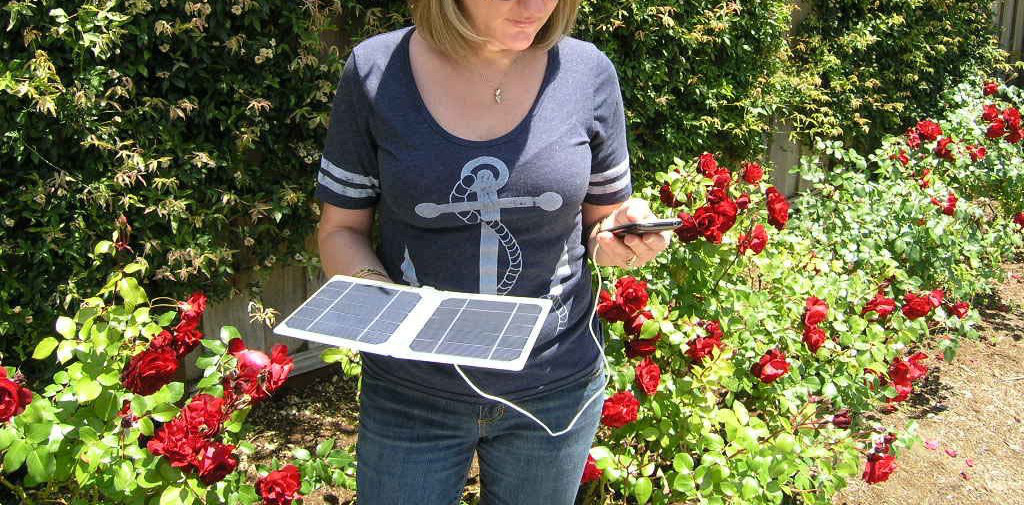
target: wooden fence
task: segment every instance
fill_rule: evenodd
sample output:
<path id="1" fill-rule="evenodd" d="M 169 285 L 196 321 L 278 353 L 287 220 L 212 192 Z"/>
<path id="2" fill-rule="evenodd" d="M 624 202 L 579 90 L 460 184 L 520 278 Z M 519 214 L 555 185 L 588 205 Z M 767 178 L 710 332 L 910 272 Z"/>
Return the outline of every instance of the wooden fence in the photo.
<path id="1" fill-rule="evenodd" d="M 1024 59 L 1024 0 L 997 0 L 993 3 L 994 23 L 1000 28 L 999 39 L 1000 47 L 1009 52 L 1012 61 L 1019 61 Z M 1024 76 L 1018 76 L 1016 83 L 1024 86 Z"/>
<path id="2" fill-rule="evenodd" d="M 244 294 L 227 300 L 211 304 L 204 318 L 203 329 L 208 335 L 217 335 L 223 325 L 236 326 L 244 336 L 246 343 L 251 347 L 269 351 L 273 344 L 280 343 L 288 345 L 296 364 L 294 375 L 324 366 L 318 356 L 327 346 L 273 334 L 269 327 L 261 323 L 250 323 L 248 305 L 250 297 Z M 325 281 L 322 274 L 310 275 L 301 267 L 277 267 L 271 274 L 264 287 L 262 301 L 265 307 L 277 309 L 282 320 Z M 783 122 L 774 126 L 772 135 L 765 138 L 770 159 L 777 168 L 773 182 L 784 194 L 793 195 L 807 186 L 807 182 L 786 173 L 786 169 L 797 164 L 801 156 L 810 150 L 788 139 L 793 127 Z M 995 21 L 1001 28 L 1000 44 L 1019 60 L 1024 49 L 1024 0 L 997 0 L 993 5 Z M 799 0 L 793 15 L 794 27 L 807 13 L 807 9 L 800 9 L 807 1 Z M 187 359 L 186 375 L 190 378 L 198 377 L 201 372 L 193 364 L 194 359 Z M 336 33 L 325 33 L 325 42 L 336 43 L 342 38 Z M 247 276 L 243 273 L 238 284 L 244 286 Z"/>

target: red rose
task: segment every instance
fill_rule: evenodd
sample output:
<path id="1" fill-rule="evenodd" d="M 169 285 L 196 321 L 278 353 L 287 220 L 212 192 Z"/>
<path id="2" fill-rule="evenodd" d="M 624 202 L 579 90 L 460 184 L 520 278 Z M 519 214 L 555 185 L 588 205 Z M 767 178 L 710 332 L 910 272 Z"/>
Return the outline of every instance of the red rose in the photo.
<path id="1" fill-rule="evenodd" d="M 961 301 L 956 303 L 952 305 L 951 310 L 952 314 L 961 319 L 967 316 L 970 306 L 968 302 Z"/>
<path id="2" fill-rule="evenodd" d="M 887 399 L 887 404 L 893 404 L 902 402 L 907 400 L 913 391 L 913 387 L 911 383 L 894 383 L 892 385 L 897 392 L 897 396 Z"/>
<path id="3" fill-rule="evenodd" d="M 950 137 L 943 137 L 937 144 L 935 148 L 935 154 L 946 161 L 955 162 L 955 157 L 950 146 L 954 142 Z"/>
<path id="4" fill-rule="evenodd" d="M 680 212 L 677 216 L 683 223 L 673 231 L 681 242 L 691 242 L 701 237 L 703 233 L 702 229 L 691 215 L 685 212 Z"/>
<path id="5" fill-rule="evenodd" d="M 955 213 L 956 205 L 959 199 L 951 191 L 948 195 L 945 203 L 942 202 L 935 197 L 931 198 L 931 203 L 941 208 L 941 212 L 949 216 L 953 216 Z"/>
<path id="6" fill-rule="evenodd" d="M 656 344 L 660 339 L 661 335 L 660 333 L 651 339 L 634 339 L 626 341 L 626 354 L 628 358 L 645 357 L 651 355 L 656 351 Z"/>
<path id="7" fill-rule="evenodd" d="M 1018 128 L 1016 129 L 1012 129 L 1006 139 L 1007 143 L 1015 144 L 1021 141 L 1024 136 L 1024 129 Z"/>
<path id="8" fill-rule="evenodd" d="M 943 133 L 940 125 L 930 120 L 922 120 L 917 123 L 916 128 L 922 139 L 929 141 L 934 141 Z"/>
<path id="9" fill-rule="evenodd" d="M 627 320 L 630 316 L 616 301 L 612 299 L 609 292 L 602 290 L 599 295 L 600 299 L 597 308 L 598 315 L 609 322 L 618 322 Z"/>
<path id="10" fill-rule="evenodd" d="M 719 321 L 715 320 L 702 320 L 697 324 L 705 331 L 705 336 L 720 339 L 724 337 L 724 332 Z"/>
<path id="11" fill-rule="evenodd" d="M 930 292 L 927 296 L 933 308 L 938 308 L 942 303 L 944 296 L 944 291 L 940 289 L 937 289 Z"/>
<path id="12" fill-rule="evenodd" d="M 740 210 L 745 210 L 749 207 L 750 203 L 750 195 L 745 193 L 739 196 L 735 201 L 736 206 Z"/>
<path id="13" fill-rule="evenodd" d="M 731 175 L 728 171 L 723 170 L 718 172 L 717 172 L 713 178 L 713 185 L 716 189 L 720 189 L 724 190 L 728 188 L 732 180 Z"/>
<path id="14" fill-rule="evenodd" d="M 713 154 L 704 152 L 698 159 L 698 168 L 706 177 L 710 179 L 714 177 L 718 170 L 718 165 Z"/>
<path id="15" fill-rule="evenodd" d="M 204 335 L 195 328 L 184 327 L 180 323 L 173 333 L 163 329 L 151 342 L 151 348 L 168 348 L 173 350 L 178 358 L 181 358 L 188 354 L 198 346 Z"/>
<path id="16" fill-rule="evenodd" d="M 803 333 L 803 340 L 812 353 L 816 353 L 817 351 L 823 344 L 827 338 L 825 331 L 816 326 L 808 326 Z"/>
<path id="17" fill-rule="evenodd" d="M 174 350 L 166 347 L 162 348 L 150 348 L 131 358 L 123 370 L 121 376 L 121 382 L 124 387 L 133 393 L 145 396 L 153 393 L 172 381 L 180 365 L 178 357 Z"/>
<path id="18" fill-rule="evenodd" d="M 265 505 L 290 505 L 293 500 L 302 497 L 298 492 L 301 487 L 301 476 L 298 468 L 294 465 L 289 464 L 276 471 L 258 479 L 256 488 Z"/>
<path id="19" fill-rule="evenodd" d="M 740 235 L 738 244 L 739 254 L 742 255 L 748 250 L 752 250 L 755 255 L 761 253 L 765 247 L 767 242 L 767 235 L 763 225 L 757 224 L 753 229 L 748 237 L 745 233 Z"/>
<path id="20" fill-rule="evenodd" d="M 868 460 L 862 478 L 867 482 L 871 484 L 886 481 L 895 469 L 894 457 L 888 454 L 884 455 L 873 453 L 868 456 Z"/>
<path id="21" fill-rule="evenodd" d="M 207 444 L 203 438 L 189 433 L 188 427 L 179 417 L 161 426 L 147 443 L 147 449 L 154 455 L 166 457 L 173 467 L 182 468 L 186 467 L 193 463 L 194 459 Z"/>
<path id="22" fill-rule="evenodd" d="M 907 145 L 912 149 L 917 149 L 921 147 L 922 142 L 919 133 L 913 126 L 907 130 L 905 134 L 907 141 Z"/>
<path id="23" fill-rule="evenodd" d="M 788 372 L 790 367 L 785 354 L 780 349 L 772 349 L 762 356 L 758 363 L 753 364 L 751 373 L 764 383 L 771 383 Z"/>
<path id="24" fill-rule="evenodd" d="M 1021 115 L 1018 109 L 1014 107 L 1009 107 L 1002 112 L 1002 118 L 1005 122 L 1006 126 L 1012 129 L 1021 129 Z"/>
<path id="25" fill-rule="evenodd" d="M 1022 228 L 1024 228 L 1024 212 L 1019 212 L 1021 213 L 1016 214 L 1013 219 L 1013 222 Z"/>
<path id="26" fill-rule="evenodd" d="M 996 139 L 1000 138 L 1005 135 L 1006 131 L 1006 127 L 1005 122 L 1001 119 L 996 119 L 989 123 L 986 133 L 987 138 L 992 139 Z"/>
<path id="27" fill-rule="evenodd" d="M 694 219 L 700 230 L 704 238 L 710 242 L 718 244 L 721 243 L 722 235 L 719 231 L 719 217 L 710 206 L 705 206 L 700 208 L 695 212 Z"/>
<path id="28" fill-rule="evenodd" d="M 260 401 L 268 397 L 284 383 L 289 373 L 294 367 L 293 359 L 287 355 L 287 346 L 280 344 L 274 346 L 270 357 L 260 351 L 245 348 L 244 342 L 237 337 L 229 342 L 229 352 L 237 358 L 237 370 L 235 374 L 225 378 L 225 389 L 231 391 L 231 395 L 245 394 L 249 395 L 252 401 Z"/>
<path id="29" fill-rule="evenodd" d="M 743 163 L 743 180 L 750 184 L 757 184 L 763 178 L 764 172 L 760 164 L 755 162 Z"/>
<path id="30" fill-rule="evenodd" d="M 768 217 L 769 223 L 780 230 L 784 228 L 789 218 L 790 205 L 786 198 L 773 186 L 766 190 Z"/>
<path id="31" fill-rule="evenodd" d="M 983 146 L 977 146 L 971 145 L 967 147 L 967 148 L 972 161 L 976 162 L 980 161 L 986 157 L 987 153 L 987 149 Z"/>
<path id="32" fill-rule="evenodd" d="M 179 414 L 189 433 L 197 436 L 210 437 L 220 431 L 225 416 L 223 410 L 224 399 L 203 393 L 195 396 L 185 408 Z"/>
<path id="33" fill-rule="evenodd" d="M 687 356 L 694 361 L 699 362 L 705 358 L 711 356 L 714 349 L 724 347 L 722 340 L 720 335 L 705 337 L 697 337 L 688 343 L 688 348 L 686 352 Z"/>
<path id="34" fill-rule="evenodd" d="M 895 384 L 909 384 L 926 376 L 929 368 L 920 362 L 928 357 L 924 352 L 918 352 L 906 359 L 898 358 L 889 366 L 889 376 L 891 381 Z"/>
<path id="35" fill-rule="evenodd" d="M 266 381 L 266 387 L 269 392 L 273 392 L 281 387 L 294 367 L 294 359 L 288 355 L 288 346 L 281 344 L 277 344 L 272 347 L 271 354 L 271 362 L 268 375 Z"/>
<path id="36" fill-rule="evenodd" d="M 214 484 L 222 480 L 237 467 L 238 461 L 233 455 L 234 446 L 225 444 L 218 442 L 212 442 L 201 450 L 196 457 L 195 465 L 200 481 L 207 486 Z"/>
<path id="37" fill-rule="evenodd" d="M 927 188 L 931 185 L 928 179 L 929 174 L 930 176 L 931 170 L 927 168 L 923 169 L 921 174 L 919 183 L 922 188 Z"/>
<path id="38" fill-rule="evenodd" d="M 707 207 L 711 207 L 716 204 L 723 201 L 729 199 L 726 189 L 718 187 L 713 187 L 707 192 L 706 205 Z"/>
<path id="39" fill-rule="evenodd" d="M 627 313 L 632 314 L 642 310 L 646 307 L 648 300 L 647 283 L 644 281 L 640 281 L 631 276 L 626 276 L 617 280 L 616 285 L 616 298 L 618 302 Z"/>
<path id="40" fill-rule="evenodd" d="M 994 104 L 988 104 L 983 107 L 984 112 L 981 119 L 987 122 L 991 122 L 999 118 L 1001 114 L 1000 108 Z"/>
<path id="41" fill-rule="evenodd" d="M 644 323 L 648 320 L 653 318 L 653 314 L 649 311 L 644 310 L 632 316 L 624 325 L 624 329 L 627 334 L 633 336 L 637 336 L 641 333 Z"/>
<path id="42" fill-rule="evenodd" d="M 31 403 L 33 399 L 33 392 L 18 383 L 8 378 L 6 367 L 0 366 L 0 423 L 5 423 L 25 410 L 26 406 Z"/>
<path id="43" fill-rule="evenodd" d="M 186 301 L 178 302 L 179 314 L 180 320 L 176 328 L 178 331 L 191 330 L 197 329 L 207 305 L 207 298 L 203 293 L 196 291 Z"/>
<path id="44" fill-rule="evenodd" d="M 905 303 L 901 310 L 908 319 L 913 320 L 923 317 L 929 314 L 934 307 L 927 296 L 921 296 L 911 293 L 905 293 Z"/>
<path id="45" fill-rule="evenodd" d="M 844 408 L 836 412 L 833 416 L 831 422 L 834 426 L 838 428 L 845 429 L 850 427 L 852 423 L 851 413 L 849 409 Z"/>
<path id="46" fill-rule="evenodd" d="M 880 318 L 884 318 L 890 315 L 896 308 L 894 299 L 888 298 L 883 295 L 882 292 L 878 292 L 873 299 L 869 301 L 862 311 L 861 316 L 869 312 L 876 312 Z"/>
<path id="47" fill-rule="evenodd" d="M 660 199 L 663 204 L 669 207 L 677 207 L 683 204 L 676 197 L 669 184 L 666 183 L 660 187 Z"/>
<path id="48" fill-rule="evenodd" d="M 986 81 L 983 86 L 983 92 L 985 96 L 989 96 L 997 94 L 999 90 L 999 83 L 992 81 Z"/>
<path id="49" fill-rule="evenodd" d="M 805 304 L 804 323 L 806 327 L 815 326 L 826 320 L 829 308 L 827 302 L 816 297 L 812 296 L 807 298 Z"/>
<path id="50" fill-rule="evenodd" d="M 631 391 L 620 391 L 608 398 L 603 404 L 601 424 L 615 428 L 619 428 L 636 420 L 638 415 L 639 403 Z"/>
<path id="51" fill-rule="evenodd" d="M 909 165 L 910 161 L 905 150 L 901 149 L 899 154 L 894 154 L 890 156 L 890 159 L 898 161 L 904 166 Z"/>
<path id="52" fill-rule="evenodd" d="M 581 480 L 583 484 L 598 480 L 603 476 L 603 472 L 596 466 L 596 462 L 593 457 L 588 454 Z"/>
<path id="53" fill-rule="evenodd" d="M 641 363 L 637 364 L 635 368 L 635 381 L 648 396 L 654 395 L 660 383 L 661 371 L 659 366 L 648 357 L 644 359 Z"/>
<path id="54" fill-rule="evenodd" d="M 718 224 L 717 226 L 720 233 L 725 234 L 735 223 L 736 217 L 738 212 L 738 208 L 733 200 L 725 199 L 712 205 L 712 209 L 718 217 Z"/>

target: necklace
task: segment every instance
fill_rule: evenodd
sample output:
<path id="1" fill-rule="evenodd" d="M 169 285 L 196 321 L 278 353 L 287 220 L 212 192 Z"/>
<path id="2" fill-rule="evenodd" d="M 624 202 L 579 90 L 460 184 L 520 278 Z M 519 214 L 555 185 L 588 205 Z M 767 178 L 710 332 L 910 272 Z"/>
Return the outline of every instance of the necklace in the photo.
<path id="1" fill-rule="evenodd" d="M 506 70 L 502 74 L 497 85 L 492 85 L 494 88 L 493 96 L 496 103 L 501 104 L 504 98 L 503 99 L 501 84 L 507 74 L 515 64 L 519 58 L 525 51 L 519 51 L 519 52 L 513 59 Z"/>

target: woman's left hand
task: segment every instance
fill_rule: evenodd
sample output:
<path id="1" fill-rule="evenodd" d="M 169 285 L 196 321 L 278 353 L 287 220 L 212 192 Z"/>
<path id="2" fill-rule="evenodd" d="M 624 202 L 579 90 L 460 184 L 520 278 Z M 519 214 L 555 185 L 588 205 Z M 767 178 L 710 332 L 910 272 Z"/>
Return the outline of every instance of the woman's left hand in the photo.
<path id="1" fill-rule="evenodd" d="M 618 266 L 628 268 L 634 268 L 644 265 L 668 247 L 672 234 L 671 230 L 655 233 L 648 233 L 641 235 L 628 234 L 618 237 L 611 232 L 599 231 L 595 238 L 598 248 L 598 264 L 605 266 Z M 616 226 L 636 222 L 658 219 L 650 210 L 646 200 L 633 198 L 626 201 L 604 219 L 599 222 L 599 230 L 607 229 Z"/>

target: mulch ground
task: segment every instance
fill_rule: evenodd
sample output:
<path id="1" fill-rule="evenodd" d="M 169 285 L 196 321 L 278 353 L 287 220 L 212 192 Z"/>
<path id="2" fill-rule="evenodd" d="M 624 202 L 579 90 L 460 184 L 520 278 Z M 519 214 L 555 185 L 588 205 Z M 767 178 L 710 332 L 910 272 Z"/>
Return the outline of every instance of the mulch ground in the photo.
<path id="1" fill-rule="evenodd" d="M 887 482 L 872 485 L 856 480 L 834 499 L 836 505 L 1024 504 L 1024 262 L 1007 266 L 1008 279 L 991 298 L 976 303 L 983 317 L 980 341 L 965 341 L 952 364 L 934 358 L 928 359 L 929 375 L 915 386 L 915 393 L 894 412 L 874 416 L 885 425 L 899 428 L 914 420 L 918 423 L 918 434 L 935 449 L 919 444 L 897 458 L 897 469 Z M 312 450 L 320 440 L 333 436 L 342 447 L 355 443 L 358 410 L 355 378 L 346 378 L 338 367 L 331 366 L 294 378 L 272 400 L 256 407 L 250 417 L 251 439 L 257 449 L 249 460 L 265 462 L 297 446 Z M 306 498 L 305 505 L 352 505 L 355 494 L 345 489 L 328 487 Z M 474 504 L 480 494 L 475 465 L 466 488 L 465 503 Z"/>

